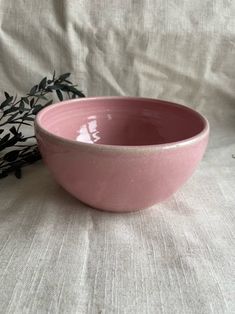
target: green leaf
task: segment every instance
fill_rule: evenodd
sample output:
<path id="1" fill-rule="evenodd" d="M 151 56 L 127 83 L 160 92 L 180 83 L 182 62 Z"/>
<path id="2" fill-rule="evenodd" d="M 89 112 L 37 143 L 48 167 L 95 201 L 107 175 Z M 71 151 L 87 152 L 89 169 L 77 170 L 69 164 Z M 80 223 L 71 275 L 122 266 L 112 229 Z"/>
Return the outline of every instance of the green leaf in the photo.
<path id="1" fill-rule="evenodd" d="M 43 107 L 43 106 L 39 104 L 37 105 L 33 108 L 32 113 L 36 115 Z"/>
<path id="2" fill-rule="evenodd" d="M 1 145 L 5 143 L 9 140 L 10 136 L 10 134 L 6 134 L 2 139 L 1 137 L 0 144 Z"/>
<path id="3" fill-rule="evenodd" d="M 72 82 L 66 79 L 63 81 L 69 84 L 74 84 Z"/>
<path id="4" fill-rule="evenodd" d="M 22 97 L 23 102 L 26 102 L 24 103 L 29 104 L 29 99 L 26 97 Z"/>
<path id="5" fill-rule="evenodd" d="M 51 94 L 52 91 L 51 86 L 46 86 L 48 87 L 44 90 L 48 93 L 50 92 Z"/>
<path id="6" fill-rule="evenodd" d="M 33 97 L 30 101 L 30 107 L 32 108 L 34 104 L 35 100 Z"/>
<path id="7" fill-rule="evenodd" d="M 47 82 L 47 77 L 44 77 L 39 84 L 39 90 L 45 89 Z"/>
<path id="8" fill-rule="evenodd" d="M 5 161 L 12 162 L 16 160 L 19 154 L 20 150 L 14 150 L 12 151 L 11 151 L 5 154 L 3 158 Z"/>
<path id="9" fill-rule="evenodd" d="M 85 95 L 80 91 L 73 86 L 67 86 L 68 90 L 72 92 L 80 97 L 85 97 Z"/>
<path id="10" fill-rule="evenodd" d="M 20 112 L 16 112 L 16 113 L 9 117 L 7 121 L 8 123 L 15 119 L 19 113 Z"/>
<path id="11" fill-rule="evenodd" d="M 47 102 L 44 106 L 45 107 L 52 104 L 53 102 L 53 100 L 51 100 Z"/>
<path id="12" fill-rule="evenodd" d="M 24 122 L 25 120 L 28 121 L 34 121 L 34 118 L 30 117 L 24 117 Z"/>
<path id="13" fill-rule="evenodd" d="M 52 86 L 50 86 L 46 89 L 52 90 L 50 91 L 54 90 L 63 89 L 64 85 L 65 86 L 67 85 L 60 84 L 56 84 Z"/>
<path id="14" fill-rule="evenodd" d="M 66 73 L 59 76 L 59 78 L 60 80 L 64 80 L 68 78 L 71 74 L 72 73 Z"/>
<path id="15" fill-rule="evenodd" d="M 1 109 L 8 105 L 12 102 L 13 98 L 13 96 L 11 96 L 7 98 L 1 103 L 0 108 Z"/>
<path id="16" fill-rule="evenodd" d="M 24 101 L 20 101 L 19 110 L 20 113 L 23 113 L 25 108 Z"/>
<path id="17" fill-rule="evenodd" d="M 14 112 L 18 111 L 18 107 L 13 106 L 13 107 L 8 108 L 10 109 L 4 110 L 4 115 L 6 115 L 12 112 Z"/>
<path id="18" fill-rule="evenodd" d="M 38 85 L 36 85 L 32 87 L 29 93 L 30 96 L 33 96 L 36 92 L 38 88 Z"/>
<path id="19" fill-rule="evenodd" d="M 63 101 L 63 96 L 62 92 L 58 89 L 57 91 L 56 89 L 56 93 L 60 101 Z"/>
<path id="20" fill-rule="evenodd" d="M 16 129 L 15 126 L 13 126 L 10 128 L 10 132 L 14 135 L 17 135 L 18 134 Z"/>
<path id="21" fill-rule="evenodd" d="M 10 97 L 10 96 L 6 91 L 4 92 L 5 96 L 6 99 Z"/>
<path id="22" fill-rule="evenodd" d="M 82 97 L 85 97 L 83 93 L 77 89 L 69 79 L 70 73 L 65 73 L 56 77 L 55 70 L 52 79 L 43 78 L 40 83 L 32 87 L 30 91 L 26 96 L 19 98 L 11 96 L 6 92 L 4 93 L 5 99 L 0 105 L 0 116 L 4 117 L 7 113 L 6 122 L 4 119 L 4 124 L 9 124 L 6 126 L 8 135 L 4 132 L 6 127 L 0 128 L 1 139 L 0 137 L 0 151 L 3 152 L 7 147 L 11 150 L 0 158 L 4 162 L 0 168 L 0 178 L 7 176 L 10 172 L 15 173 L 16 177 L 21 178 L 21 168 L 26 165 L 36 161 L 41 158 L 40 154 L 35 146 L 35 150 L 31 151 L 34 146 L 29 145 L 29 150 L 25 150 L 28 137 L 24 136 L 24 132 L 20 130 L 21 126 L 26 125 L 32 128 L 35 116 L 42 108 L 51 105 L 54 101 L 46 95 L 55 91 L 60 101 L 65 97 L 63 92 L 67 92 L 71 95 Z M 36 104 L 37 101 L 42 104 Z M 3 160 L 4 158 L 8 160 Z"/>

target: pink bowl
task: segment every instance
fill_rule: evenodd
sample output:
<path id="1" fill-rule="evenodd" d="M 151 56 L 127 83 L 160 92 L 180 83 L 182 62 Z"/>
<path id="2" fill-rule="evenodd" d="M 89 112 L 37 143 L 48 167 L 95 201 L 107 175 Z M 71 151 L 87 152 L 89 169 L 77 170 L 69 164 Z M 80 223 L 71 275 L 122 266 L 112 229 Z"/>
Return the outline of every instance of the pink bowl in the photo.
<path id="1" fill-rule="evenodd" d="M 209 128 L 207 120 L 197 112 L 184 106 L 164 101 L 144 98 L 122 97 L 98 97 L 77 99 L 61 102 L 43 109 L 36 117 L 35 129 L 39 147 L 44 160 L 57 182 L 73 195 L 83 202 L 98 209 L 123 212 L 142 209 L 164 200 L 173 194 L 192 174 L 202 157 L 208 142 Z"/>

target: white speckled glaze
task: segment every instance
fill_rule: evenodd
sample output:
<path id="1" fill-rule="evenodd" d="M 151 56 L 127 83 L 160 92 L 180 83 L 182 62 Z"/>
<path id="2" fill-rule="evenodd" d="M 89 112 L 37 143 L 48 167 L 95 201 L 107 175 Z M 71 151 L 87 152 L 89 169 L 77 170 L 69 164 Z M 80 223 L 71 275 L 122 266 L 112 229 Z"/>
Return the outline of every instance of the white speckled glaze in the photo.
<path id="1" fill-rule="evenodd" d="M 111 211 L 131 211 L 145 208 L 164 200 L 174 193 L 192 174 L 202 157 L 208 142 L 209 128 L 207 120 L 197 112 L 187 107 L 172 103 L 154 99 L 127 97 L 98 97 L 65 101 L 43 109 L 37 116 L 35 125 L 36 135 L 41 153 L 45 162 L 55 178 L 66 190 L 86 204 L 99 209 Z"/>

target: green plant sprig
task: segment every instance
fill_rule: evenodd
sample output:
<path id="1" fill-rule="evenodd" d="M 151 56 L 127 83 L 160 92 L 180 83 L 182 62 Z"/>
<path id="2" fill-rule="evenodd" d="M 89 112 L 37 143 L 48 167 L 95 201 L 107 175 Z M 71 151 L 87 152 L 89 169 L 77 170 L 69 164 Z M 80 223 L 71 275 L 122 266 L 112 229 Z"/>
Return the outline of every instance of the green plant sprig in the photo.
<path id="1" fill-rule="evenodd" d="M 4 178 L 10 173 L 14 173 L 17 178 L 21 178 L 21 169 L 22 167 L 33 163 L 41 158 L 38 148 L 35 142 L 35 138 L 33 130 L 31 136 L 25 136 L 22 130 L 23 126 L 33 127 L 33 123 L 36 115 L 41 109 L 52 104 L 53 102 L 52 96 L 55 92 L 60 101 L 70 98 L 86 97 L 83 93 L 76 88 L 76 85 L 69 81 L 70 73 L 66 73 L 56 77 L 55 71 L 51 79 L 44 77 L 39 84 L 33 86 L 25 97 L 19 97 L 10 95 L 6 92 L 4 92 L 5 98 L 0 105 L 0 178 Z"/>

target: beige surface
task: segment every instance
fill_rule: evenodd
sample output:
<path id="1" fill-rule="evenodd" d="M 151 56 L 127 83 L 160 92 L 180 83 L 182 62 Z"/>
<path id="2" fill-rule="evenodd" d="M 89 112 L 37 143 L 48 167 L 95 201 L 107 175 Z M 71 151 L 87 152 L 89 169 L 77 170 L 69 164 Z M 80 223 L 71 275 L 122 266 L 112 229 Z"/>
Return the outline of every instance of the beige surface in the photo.
<path id="1" fill-rule="evenodd" d="M 0 74 L 1 90 L 23 93 L 43 76 L 55 70 L 59 73 L 71 71 L 74 79 L 87 95 L 132 95 L 154 97 L 177 101 L 192 106 L 208 116 L 211 126 L 211 140 L 206 156 L 194 176 L 176 195 L 166 202 L 141 212 L 123 215 L 102 213 L 85 207 L 57 186 L 41 163 L 27 168 L 21 181 L 11 177 L 0 182 L 0 313 L 92 313 L 96 314 L 193 313 L 234 313 L 234 218 L 235 196 L 235 160 L 231 157 L 235 149 L 235 2 L 227 0 L 170 1 L 150 0 L 105 0 L 62 1 L 0 0 Z"/>

